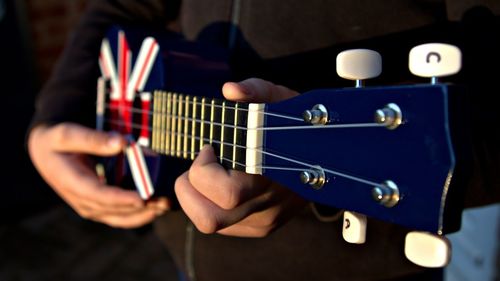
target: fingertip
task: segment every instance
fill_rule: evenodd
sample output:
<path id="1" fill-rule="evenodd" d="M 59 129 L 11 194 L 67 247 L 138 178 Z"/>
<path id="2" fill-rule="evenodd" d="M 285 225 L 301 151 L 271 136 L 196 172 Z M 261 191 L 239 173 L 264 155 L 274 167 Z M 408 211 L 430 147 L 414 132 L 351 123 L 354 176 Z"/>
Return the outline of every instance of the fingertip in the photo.
<path id="1" fill-rule="evenodd" d="M 253 96 L 251 91 L 248 90 L 243 83 L 229 82 L 228 82 L 223 85 L 222 91 L 225 98 L 229 100 L 236 101 L 247 101 Z"/>
<path id="2" fill-rule="evenodd" d="M 193 164 L 194 165 L 203 165 L 214 162 L 218 162 L 216 157 L 214 148 L 210 145 L 209 144 L 205 144 L 200 151 Z"/>

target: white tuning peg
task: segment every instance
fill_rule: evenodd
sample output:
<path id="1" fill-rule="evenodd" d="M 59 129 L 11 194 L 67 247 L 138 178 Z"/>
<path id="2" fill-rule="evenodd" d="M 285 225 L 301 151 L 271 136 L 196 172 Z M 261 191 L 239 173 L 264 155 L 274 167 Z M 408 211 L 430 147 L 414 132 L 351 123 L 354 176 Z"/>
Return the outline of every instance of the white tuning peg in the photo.
<path id="1" fill-rule="evenodd" d="M 452 45 L 440 43 L 429 43 L 413 47 L 409 54 L 409 68 L 412 73 L 417 76 L 431 78 L 431 83 L 435 85 L 438 81 L 438 77 L 442 77 L 452 75 L 460 71 L 462 62 L 460 49 Z"/>
<path id="2" fill-rule="evenodd" d="M 430 268 L 437 268 L 446 266 L 449 262 L 451 257 L 451 244 L 446 237 L 433 234 L 426 232 L 421 232 L 413 231 L 415 232 L 410 232 L 406 235 L 404 251 L 407 258 L 414 263 L 420 266 Z"/>
<path id="3" fill-rule="evenodd" d="M 382 59 L 380 54 L 375 51 L 367 49 L 353 49 L 344 51 L 338 54 L 336 60 L 336 71 L 339 76 L 345 79 L 356 81 L 356 87 L 363 87 L 363 80 L 373 78 L 379 76 L 382 70 Z"/>
<path id="4" fill-rule="evenodd" d="M 365 243 L 366 239 L 366 231 L 367 221 L 366 216 L 354 212 L 346 211 L 345 210 L 343 218 L 343 225 L 342 234 L 345 241 L 349 243 L 357 244 L 361 244 Z"/>

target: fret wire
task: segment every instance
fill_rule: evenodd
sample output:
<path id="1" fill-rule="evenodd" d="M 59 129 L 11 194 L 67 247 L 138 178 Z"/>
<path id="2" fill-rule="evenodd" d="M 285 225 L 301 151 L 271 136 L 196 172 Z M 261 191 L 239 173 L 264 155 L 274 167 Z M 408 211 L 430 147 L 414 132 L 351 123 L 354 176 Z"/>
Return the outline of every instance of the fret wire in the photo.
<path id="1" fill-rule="evenodd" d="M 236 157 L 236 146 L 238 129 L 236 127 L 238 124 L 238 103 L 236 103 L 235 106 L 234 119 L 233 138 L 232 161 L 232 168 L 235 169 Z"/>
<path id="2" fill-rule="evenodd" d="M 159 132 L 159 145 L 160 151 L 166 151 L 167 149 L 165 146 L 165 136 L 163 132 L 169 130 L 164 126 L 166 126 L 165 122 L 168 117 L 169 114 L 166 112 L 165 95 L 164 93 L 159 93 L 159 104 L 161 116 L 159 116 L 160 125 Z M 162 115 L 164 114 L 168 114 L 166 116 Z"/>
<path id="3" fill-rule="evenodd" d="M 164 139 L 164 143 L 165 141 L 164 147 L 165 151 L 169 151 L 172 149 L 171 144 L 171 135 L 170 137 L 171 129 L 172 109 L 172 102 L 173 96 L 172 98 L 172 93 L 168 92 L 169 93 L 164 94 L 163 98 L 164 100 L 164 105 L 167 116 L 165 120 L 166 135 L 164 131 L 163 134 L 165 134 Z"/>
<path id="4" fill-rule="evenodd" d="M 204 122 L 206 114 L 205 106 L 206 104 L 206 98 L 202 98 L 201 114 L 202 118 L 201 120 L 202 122 L 200 125 L 200 137 L 201 135 L 200 144 L 200 151 L 202 147 L 203 147 L 204 143 L 204 138 L 205 124 Z"/>
<path id="5" fill-rule="evenodd" d="M 176 122 L 177 114 L 177 94 L 173 94 L 172 97 L 172 111 L 171 124 L 171 128 L 170 132 L 166 132 L 168 133 L 172 132 L 172 134 L 170 140 L 170 151 L 175 151 L 176 147 L 176 137 L 175 133 L 177 130 L 177 120 Z M 174 156 L 176 155 L 172 154 L 170 155 Z"/>
<path id="6" fill-rule="evenodd" d="M 212 144 L 213 138 L 213 127 L 215 111 L 213 110 L 215 109 L 214 104 L 215 106 L 215 101 L 216 100 L 212 99 L 211 104 L 210 122 L 210 126 L 209 141 L 210 145 Z"/>
<path id="7" fill-rule="evenodd" d="M 178 103 L 178 114 L 176 118 L 177 120 L 177 129 L 178 133 L 181 133 L 183 131 L 182 129 L 183 121 L 181 118 L 183 115 L 183 106 L 182 104 L 183 96 L 184 95 L 180 94 L 177 101 Z M 177 134 L 176 146 L 176 150 L 178 151 L 176 156 L 179 157 L 181 157 L 181 153 L 182 141 L 182 137 L 180 134 L 178 136 Z"/>
<path id="8" fill-rule="evenodd" d="M 157 123 L 157 118 L 159 118 L 159 116 L 160 115 L 156 114 L 157 108 L 157 101 L 158 103 L 157 96 L 157 92 L 156 90 L 153 94 L 153 118 L 152 125 L 151 140 L 152 138 L 151 146 L 153 150 L 158 150 L 158 148 L 156 147 L 156 143 L 157 131 L 153 128 L 157 128 L 158 124 Z"/>
<path id="9" fill-rule="evenodd" d="M 220 133 L 220 138 L 221 142 L 220 149 L 220 153 L 221 165 L 222 163 L 222 159 L 224 155 L 224 133 L 225 127 L 224 129 L 225 117 L 225 107 L 226 103 L 227 102 L 223 101 L 222 105 L 222 109 L 221 124 L 222 122 Z"/>
<path id="10" fill-rule="evenodd" d="M 185 99 L 186 103 L 185 104 L 185 110 L 184 117 L 185 115 L 184 126 L 184 133 L 183 152 L 183 158 L 186 159 L 188 158 L 188 128 L 189 130 L 188 125 L 189 119 L 188 121 L 189 113 L 189 103 L 188 103 L 190 96 L 187 96 L 186 94 Z"/>
<path id="11" fill-rule="evenodd" d="M 192 109 L 193 115 L 191 127 L 191 135 L 194 136 L 196 132 L 196 124 L 197 122 L 195 121 L 197 117 L 197 96 L 193 97 L 193 107 Z M 193 137 L 191 137 L 191 154 L 190 156 L 191 160 L 194 160 L 195 156 L 195 138 Z"/>

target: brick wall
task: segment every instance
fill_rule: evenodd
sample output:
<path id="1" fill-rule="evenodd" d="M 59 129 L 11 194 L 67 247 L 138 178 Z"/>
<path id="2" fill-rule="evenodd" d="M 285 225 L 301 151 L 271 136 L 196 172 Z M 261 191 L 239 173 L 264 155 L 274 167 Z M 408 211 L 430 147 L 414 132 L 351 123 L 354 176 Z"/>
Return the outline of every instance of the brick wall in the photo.
<path id="1" fill-rule="evenodd" d="M 63 48 L 69 32 L 79 20 L 81 14 L 85 7 L 88 0 L 25 0 L 26 4 L 26 12 L 29 24 L 29 28 L 31 32 L 35 59 L 39 78 L 42 83 L 47 79 L 55 63 Z"/>

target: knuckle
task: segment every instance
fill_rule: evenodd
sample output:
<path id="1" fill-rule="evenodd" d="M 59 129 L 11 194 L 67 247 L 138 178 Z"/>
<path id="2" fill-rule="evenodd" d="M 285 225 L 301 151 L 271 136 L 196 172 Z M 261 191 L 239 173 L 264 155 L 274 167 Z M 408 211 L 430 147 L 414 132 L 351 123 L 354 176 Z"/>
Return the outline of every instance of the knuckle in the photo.
<path id="1" fill-rule="evenodd" d="M 227 210 L 237 208 L 235 207 L 239 206 L 242 200 L 242 196 L 241 192 L 243 187 L 241 183 L 233 181 L 230 181 L 223 189 L 223 196 L 221 202 L 219 202 L 219 206 L 222 208 Z"/>
<path id="2" fill-rule="evenodd" d="M 68 126 L 65 124 L 58 124 L 53 127 L 53 143 L 54 143 L 59 146 L 63 146 L 67 141 L 67 140 L 71 138 L 72 133 L 72 129 Z"/>

